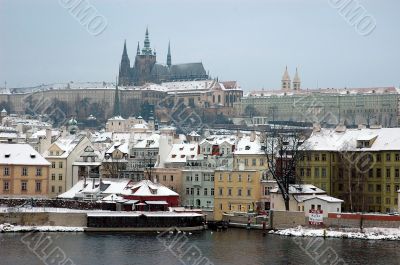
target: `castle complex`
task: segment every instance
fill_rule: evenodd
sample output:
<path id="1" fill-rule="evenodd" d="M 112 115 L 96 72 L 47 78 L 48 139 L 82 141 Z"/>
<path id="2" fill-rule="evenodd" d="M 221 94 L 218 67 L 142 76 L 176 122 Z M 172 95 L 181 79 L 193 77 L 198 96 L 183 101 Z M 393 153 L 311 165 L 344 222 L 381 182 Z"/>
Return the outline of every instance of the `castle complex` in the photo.
<path id="1" fill-rule="evenodd" d="M 203 80 L 208 79 L 208 75 L 205 70 L 201 62 L 197 63 L 173 64 L 172 63 L 170 44 L 168 46 L 168 51 L 166 65 L 159 64 L 156 60 L 156 52 L 150 47 L 150 43 L 148 29 L 146 29 L 144 44 L 144 46 L 141 50 L 138 42 L 135 60 L 133 67 L 131 67 L 125 41 L 124 45 L 123 52 L 119 69 L 119 85 L 123 86 L 142 85 L 146 83 L 155 83 L 159 84 L 163 82 L 178 81 L 184 81 Z"/>

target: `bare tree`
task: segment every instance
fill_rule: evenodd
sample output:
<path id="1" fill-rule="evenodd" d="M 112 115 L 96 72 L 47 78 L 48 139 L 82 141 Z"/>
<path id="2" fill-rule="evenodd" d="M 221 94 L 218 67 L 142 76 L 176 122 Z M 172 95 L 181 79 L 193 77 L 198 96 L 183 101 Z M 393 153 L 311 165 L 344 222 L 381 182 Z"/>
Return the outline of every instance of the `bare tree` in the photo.
<path id="1" fill-rule="evenodd" d="M 299 177 L 296 173 L 296 167 L 299 160 L 303 157 L 304 153 L 301 146 L 304 140 L 304 135 L 297 131 L 285 132 L 282 130 L 273 129 L 272 133 L 265 133 L 263 138 L 264 146 L 269 173 L 277 183 L 279 189 L 285 203 L 285 209 L 289 211 L 289 203 L 290 199 L 289 188 L 291 184 L 301 183 L 300 175 Z"/>

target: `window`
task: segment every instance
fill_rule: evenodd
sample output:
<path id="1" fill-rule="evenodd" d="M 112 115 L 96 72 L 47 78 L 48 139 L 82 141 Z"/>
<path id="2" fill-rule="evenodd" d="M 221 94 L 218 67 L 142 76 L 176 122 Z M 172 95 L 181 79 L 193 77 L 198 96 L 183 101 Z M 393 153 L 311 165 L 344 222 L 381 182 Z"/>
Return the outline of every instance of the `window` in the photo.
<path id="1" fill-rule="evenodd" d="M 200 193 L 200 188 L 197 188 L 196 191 L 196 193 L 199 197 Z"/>
<path id="2" fill-rule="evenodd" d="M 373 184 L 368 184 L 368 190 L 369 192 L 373 192 Z"/>
<path id="3" fill-rule="evenodd" d="M 199 180 L 199 178 L 197 174 L 196 173 L 195 180 L 197 183 Z"/>
<path id="4" fill-rule="evenodd" d="M 9 174 L 9 169 L 10 168 L 6 167 L 4 169 L 4 176 L 9 176 L 10 172 Z"/>
<path id="5" fill-rule="evenodd" d="M 51 188 L 51 192 L 54 193 L 55 193 L 55 186 L 52 186 Z"/>
<path id="6" fill-rule="evenodd" d="M 379 196 L 377 197 L 376 198 L 376 203 L 379 204 L 381 203 L 381 197 Z"/>
<path id="7" fill-rule="evenodd" d="M 174 176 L 172 174 L 170 177 L 170 181 L 173 182 L 174 180 Z"/>
<path id="8" fill-rule="evenodd" d="M 320 158 L 319 154 L 315 154 L 314 159 L 316 160 L 314 161 L 319 161 L 320 159 Z"/>
<path id="9" fill-rule="evenodd" d="M 211 188 L 211 194 L 209 195 L 214 196 L 214 188 Z"/>
<path id="10" fill-rule="evenodd" d="M 312 211 L 313 210 L 315 209 L 315 205 L 313 203 L 311 206 Z"/>
<path id="11" fill-rule="evenodd" d="M 391 173 L 390 168 L 387 168 L 386 171 L 386 178 L 390 178 L 389 179 L 391 178 Z"/>
<path id="12" fill-rule="evenodd" d="M 386 192 L 390 193 L 391 191 L 391 186 L 390 185 L 386 185 Z"/>
<path id="13" fill-rule="evenodd" d="M 52 173 L 51 178 L 51 180 L 55 181 L 55 173 Z"/>
<path id="14" fill-rule="evenodd" d="M 208 196 L 208 189 L 206 188 L 204 188 L 204 196 Z"/>
<path id="15" fill-rule="evenodd" d="M 228 196 L 232 196 L 232 189 L 230 188 L 228 188 Z"/>
<path id="16" fill-rule="evenodd" d="M 381 191 L 381 186 L 382 185 L 378 184 L 376 186 L 376 191 L 379 192 Z"/>
<path id="17" fill-rule="evenodd" d="M 326 161 L 326 154 L 322 154 L 322 161 Z"/>
<path id="18" fill-rule="evenodd" d="M 28 169 L 25 167 L 23 167 L 22 170 L 22 176 L 27 176 L 28 174 Z"/>
<path id="19" fill-rule="evenodd" d="M 36 176 L 42 176 L 42 169 L 41 168 L 37 168 L 36 171 Z"/>
<path id="20" fill-rule="evenodd" d="M 314 168 L 314 175 L 315 177 L 319 177 L 320 176 L 319 172 L 320 174 L 320 171 L 318 167 Z"/>
<path id="21" fill-rule="evenodd" d="M 251 189 L 247 189 L 247 196 L 251 196 Z"/>
<path id="22" fill-rule="evenodd" d="M 54 168 L 56 167 L 56 163 L 55 162 L 51 162 L 51 167 Z"/>
<path id="23" fill-rule="evenodd" d="M 190 189 L 188 188 L 186 188 L 186 195 L 189 195 L 190 193 Z"/>
<path id="24" fill-rule="evenodd" d="M 252 159 L 252 166 L 256 166 L 256 159 Z"/>
<path id="25" fill-rule="evenodd" d="M 304 169 L 305 168 L 300 168 L 300 176 L 303 177 L 304 177 L 305 174 L 303 173 L 305 172 Z"/>
<path id="26" fill-rule="evenodd" d="M 264 159 L 260 159 L 260 166 L 264 166 Z"/>
<path id="27" fill-rule="evenodd" d="M 395 156 L 395 161 L 400 161 L 400 154 L 396 153 Z"/>
<path id="28" fill-rule="evenodd" d="M 339 183 L 338 186 L 338 191 L 343 191 L 343 184 Z"/>
<path id="29" fill-rule="evenodd" d="M 368 176 L 369 178 L 373 178 L 373 169 L 369 169 Z"/>
<path id="30" fill-rule="evenodd" d="M 321 175 L 322 177 L 326 177 L 326 168 L 322 168 Z"/>
<path id="31" fill-rule="evenodd" d="M 381 160 L 381 154 L 377 154 L 376 157 L 377 162 L 380 162 Z"/>
<path id="32" fill-rule="evenodd" d="M 63 162 L 59 162 L 59 168 L 63 168 Z"/>
<path id="33" fill-rule="evenodd" d="M 62 174 L 59 174 L 58 177 L 59 180 L 61 181 L 63 179 Z"/>
<path id="34" fill-rule="evenodd" d="M 248 159 L 245 159 L 245 166 L 248 166 Z"/>
<path id="35" fill-rule="evenodd" d="M 376 170 L 376 176 L 377 178 L 381 178 L 381 170 L 382 169 L 378 168 Z"/>
<path id="36" fill-rule="evenodd" d="M 223 188 L 219 188 L 219 196 L 223 196 Z"/>
<path id="37" fill-rule="evenodd" d="M 317 205 L 317 210 L 321 210 L 321 205 Z"/>
<path id="38" fill-rule="evenodd" d="M 391 160 L 391 156 L 389 152 L 387 155 L 386 153 L 386 161 L 390 161 Z"/>
<path id="39" fill-rule="evenodd" d="M 238 178 L 238 182 L 242 182 L 242 177 L 239 173 Z"/>
<path id="40" fill-rule="evenodd" d="M 230 173 L 228 176 L 228 182 L 231 182 L 232 180 Z"/>
<path id="41" fill-rule="evenodd" d="M 239 188 L 237 194 L 238 196 L 242 196 L 242 189 Z"/>
<path id="42" fill-rule="evenodd" d="M 264 187 L 264 195 L 269 195 L 270 193 L 270 191 L 271 187 Z"/>
<path id="43" fill-rule="evenodd" d="M 251 182 L 252 180 L 251 176 L 249 174 L 247 177 L 247 182 Z"/>
<path id="44" fill-rule="evenodd" d="M 4 181 L 3 184 L 3 190 L 5 191 L 9 191 L 9 182 L 8 181 Z"/>
<path id="45" fill-rule="evenodd" d="M 395 171 L 395 178 L 399 178 L 400 177 L 400 173 L 398 168 L 396 168 Z"/>
<path id="46" fill-rule="evenodd" d="M 307 168 L 307 171 L 306 176 L 309 177 L 311 176 L 311 168 Z"/>
<path id="47" fill-rule="evenodd" d="M 61 193 L 62 191 L 62 186 L 59 186 L 58 192 Z"/>
<path id="48" fill-rule="evenodd" d="M 194 195 L 194 188 L 191 188 L 190 190 L 190 194 L 193 195 Z"/>
<path id="49" fill-rule="evenodd" d="M 221 173 L 219 176 L 219 181 L 222 181 L 223 179 L 223 177 Z"/>
<path id="50" fill-rule="evenodd" d="M 36 182 L 35 188 L 36 192 L 40 192 L 41 190 L 41 182 Z"/>
<path id="51" fill-rule="evenodd" d="M 166 181 L 166 175 L 163 175 L 163 181 Z"/>
<path id="52" fill-rule="evenodd" d="M 22 181 L 21 184 L 21 191 L 27 191 L 27 182 L 26 181 Z"/>
<path id="53" fill-rule="evenodd" d="M 386 199 L 386 204 L 390 204 L 391 202 L 390 198 L 386 198 L 385 201 Z"/>

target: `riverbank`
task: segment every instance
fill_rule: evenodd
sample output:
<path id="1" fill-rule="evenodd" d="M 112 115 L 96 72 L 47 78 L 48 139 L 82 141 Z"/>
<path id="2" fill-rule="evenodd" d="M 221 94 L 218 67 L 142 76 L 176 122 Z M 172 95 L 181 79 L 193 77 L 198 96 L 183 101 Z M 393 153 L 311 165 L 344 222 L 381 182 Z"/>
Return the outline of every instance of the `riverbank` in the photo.
<path id="1" fill-rule="evenodd" d="M 371 240 L 391 240 L 393 241 L 400 240 L 400 228 L 365 228 L 363 232 L 357 231 L 357 229 L 343 229 L 339 230 L 327 229 L 315 229 L 307 228 L 300 226 L 299 227 L 280 230 L 276 230 L 268 232 L 271 234 L 286 236 L 305 237 L 317 237 L 338 238 L 358 239 Z"/>

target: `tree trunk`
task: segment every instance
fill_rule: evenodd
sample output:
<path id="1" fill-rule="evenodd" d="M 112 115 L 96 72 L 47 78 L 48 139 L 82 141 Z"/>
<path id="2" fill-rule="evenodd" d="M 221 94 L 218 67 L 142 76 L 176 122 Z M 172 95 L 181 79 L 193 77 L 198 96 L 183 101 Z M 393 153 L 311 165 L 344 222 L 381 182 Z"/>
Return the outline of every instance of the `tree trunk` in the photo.
<path id="1" fill-rule="evenodd" d="M 289 211 L 289 196 L 288 198 L 284 198 L 285 203 L 285 207 L 286 211 Z"/>

